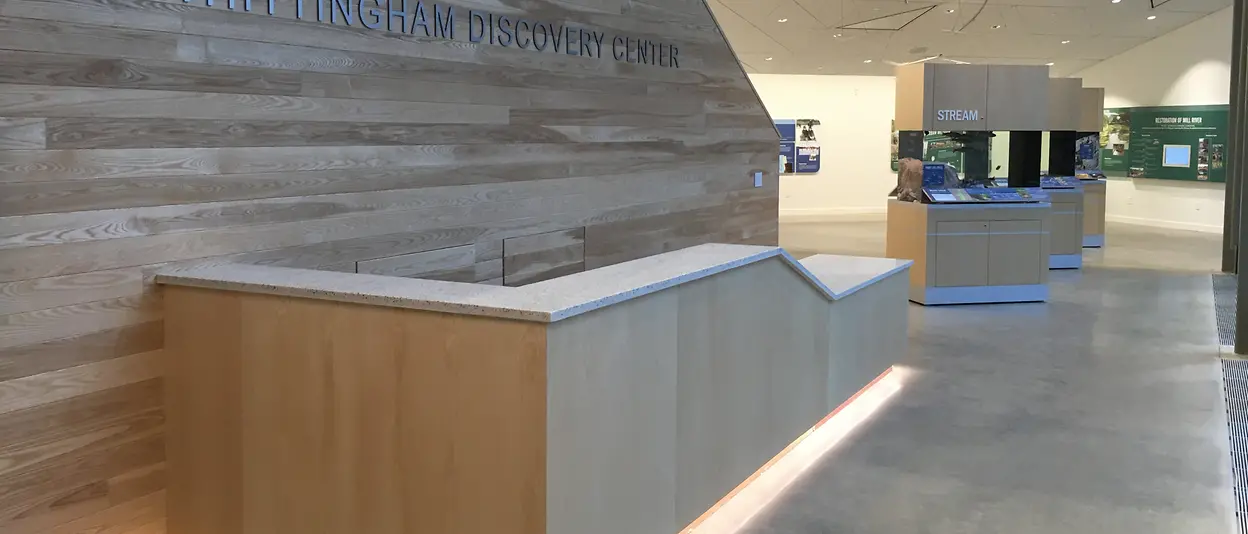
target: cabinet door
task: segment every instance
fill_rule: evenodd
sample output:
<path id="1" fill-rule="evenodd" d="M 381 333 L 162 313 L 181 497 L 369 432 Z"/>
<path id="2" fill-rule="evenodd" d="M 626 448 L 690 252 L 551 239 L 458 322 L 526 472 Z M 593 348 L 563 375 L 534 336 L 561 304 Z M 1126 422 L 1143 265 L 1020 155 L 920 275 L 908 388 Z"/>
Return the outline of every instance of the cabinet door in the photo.
<path id="1" fill-rule="evenodd" d="M 984 286 L 988 281 L 989 224 L 985 221 L 972 221 L 968 222 L 936 222 L 935 286 L 943 287 Z"/>
<path id="2" fill-rule="evenodd" d="M 1101 184 L 1099 189 L 1095 189 L 1091 187 L 1085 188 L 1084 207 L 1084 229 L 1083 233 L 1086 235 L 1099 235 L 1104 234 L 1105 208 L 1105 195 L 1104 186 Z"/>
<path id="3" fill-rule="evenodd" d="M 1052 203 L 1051 219 L 1051 240 L 1050 245 L 1052 254 L 1063 255 L 1082 253 L 1082 215 L 1078 210 L 1078 206 L 1071 202 Z"/>
<path id="4" fill-rule="evenodd" d="M 1015 220 L 1011 221 L 991 221 L 990 226 L 989 253 L 989 285 L 1027 285 L 1043 283 L 1042 270 L 1048 270 L 1048 259 L 1042 248 L 1042 223 L 1038 220 Z"/>

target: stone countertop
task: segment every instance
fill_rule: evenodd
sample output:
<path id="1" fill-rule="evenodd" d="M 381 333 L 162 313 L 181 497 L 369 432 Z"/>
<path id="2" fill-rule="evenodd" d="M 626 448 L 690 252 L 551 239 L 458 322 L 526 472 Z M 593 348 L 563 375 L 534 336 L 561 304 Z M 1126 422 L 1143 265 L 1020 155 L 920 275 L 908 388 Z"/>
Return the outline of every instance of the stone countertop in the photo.
<path id="1" fill-rule="evenodd" d="M 506 287 L 337 272 L 239 264 L 167 269 L 158 273 L 155 281 L 162 284 L 309 298 L 334 301 L 541 322 L 557 321 L 736 268 L 778 256 L 830 300 L 838 299 L 910 265 L 910 261 L 820 255 L 798 262 L 779 247 L 720 244 L 705 244 L 519 287 Z M 812 273 L 807 262 L 822 274 Z"/>
<path id="2" fill-rule="evenodd" d="M 910 260 L 834 255 L 817 255 L 801 259 L 800 264 L 826 286 L 833 299 L 840 299 L 885 278 L 908 268 L 914 263 Z"/>

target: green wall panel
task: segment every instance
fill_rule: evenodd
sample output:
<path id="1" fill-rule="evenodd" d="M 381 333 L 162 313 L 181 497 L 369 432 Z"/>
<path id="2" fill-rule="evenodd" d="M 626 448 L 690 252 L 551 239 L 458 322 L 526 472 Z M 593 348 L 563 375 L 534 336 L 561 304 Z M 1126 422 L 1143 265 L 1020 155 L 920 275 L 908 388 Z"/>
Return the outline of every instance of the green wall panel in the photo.
<path id="1" fill-rule="evenodd" d="M 1226 164 L 1226 151 L 1229 111 L 1226 105 L 1210 106 L 1188 106 L 1109 108 L 1105 110 L 1101 137 L 1102 149 L 1102 170 L 1113 175 L 1158 179 L 1225 182 Z M 1185 163 L 1181 160 L 1166 166 L 1163 158 L 1167 145 L 1181 152 L 1185 145 L 1191 154 Z"/>

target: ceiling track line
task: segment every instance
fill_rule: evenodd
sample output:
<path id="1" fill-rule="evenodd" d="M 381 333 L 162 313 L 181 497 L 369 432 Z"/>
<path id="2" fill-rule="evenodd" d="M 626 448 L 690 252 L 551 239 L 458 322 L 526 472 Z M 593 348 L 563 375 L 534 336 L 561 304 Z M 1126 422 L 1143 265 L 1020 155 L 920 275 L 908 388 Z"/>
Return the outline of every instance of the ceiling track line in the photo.
<path id="1" fill-rule="evenodd" d="M 864 31 L 886 31 L 895 32 L 900 31 L 928 13 L 939 5 L 928 6 L 909 10 L 864 20 L 840 26 L 836 29 L 842 29 Z M 855 26 L 910 13 L 918 12 L 923 11 L 901 26 L 896 28 L 861 28 Z"/>
<path id="2" fill-rule="evenodd" d="M 820 26 L 824 29 L 829 29 L 832 27 L 823 21 L 817 16 L 803 5 L 803 3 L 799 0 L 793 0 L 795 5 L 796 5 L 803 11 L 812 19 L 818 22 Z"/>
<path id="3" fill-rule="evenodd" d="M 770 40 L 791 55 L 794 52 L 778 41 L 767 32 L 761 28 L 752 21 L 743 16 L 738 12 L 733 9 L 730 5 L 720 2 L 719 5 L 723 7 L 754 28 L 764 35 Z M 708 12 L 711 12 L 713 18 L 713 14 L 708 5 Z M 722 26 L 720 26 L 720 32 L 723 33 Z M 707 2 L 704 0 L 704 4 Z"/>
<path id="4" fill-rule="evenodd" d="M 966 30 L 982 13 L 986 7 L 988 0 L 983 0 L 983 2 L 979 8 L 976 12 L 958 31 L 959 33 Z"/>

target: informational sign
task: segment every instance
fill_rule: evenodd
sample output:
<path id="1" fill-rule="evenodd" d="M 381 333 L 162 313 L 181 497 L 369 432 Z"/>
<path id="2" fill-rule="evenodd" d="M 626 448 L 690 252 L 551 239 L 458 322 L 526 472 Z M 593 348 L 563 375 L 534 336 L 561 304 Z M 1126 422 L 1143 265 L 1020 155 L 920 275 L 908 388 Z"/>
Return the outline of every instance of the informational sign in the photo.
<path id="1" fill-rule="evenodd" d="M 923 168 L 923 178 L 922 182 L 924 187 L 941 187 L 945 185 L 946 179 L 946 167 L 944 163 L 924 163 Z"/>
<path id="2" fill-rule="evenodd" d="M 396 2 L 379 0 L 329 0 L 281 2 L 274 0 L 225 0 L 182 0 L 186 3 L 198 3 L 206 7 L 216 7 L 236 12 L 262 14 L 303 21 L 345 26 L 431 38 L 462 41 L 542 52 L 672 68 L 680 68 L 680 48 L 672 43 L 559 22 L 541 21 L 511 14 L 500 14 L 477 9 L 470 9 L 420 0 Z"/>
<path id="3" fill-rule="evenodd" d="M 797 154 L 796 148 L 797 132 L 796 120 L 775 120 L 774 124 L 780 136 L 780 151 L 782 171 L 783 174 L 791 174 L 796 172 Z"/>
<path id="4" fill-rule="evenodd" d="M 1225 182 L 1226 168 L 1226 150 L 1229 116 L 1228 106 L 1175 106 L 1167 107 L 1111 108 L 1105 110 L 1105 118 L 1101 135 L 1101 170 L 1117 175 L 1145 178 L 1220 182 Z"/>
<path id="5" fill-rule="evenodd" d="M 937 110 L 936 115 L 936 120 L 941 121 L 977 121 L 981 118 L 979 110 L 965 109 L 952 109 L 950 110 Z"/>
<path id="6" fill-rule="evenodd" d="M 798 145 L 796 148 L 796 162 L 795 173 L 817 173 L 820 169 L 820 146 Z"/>

